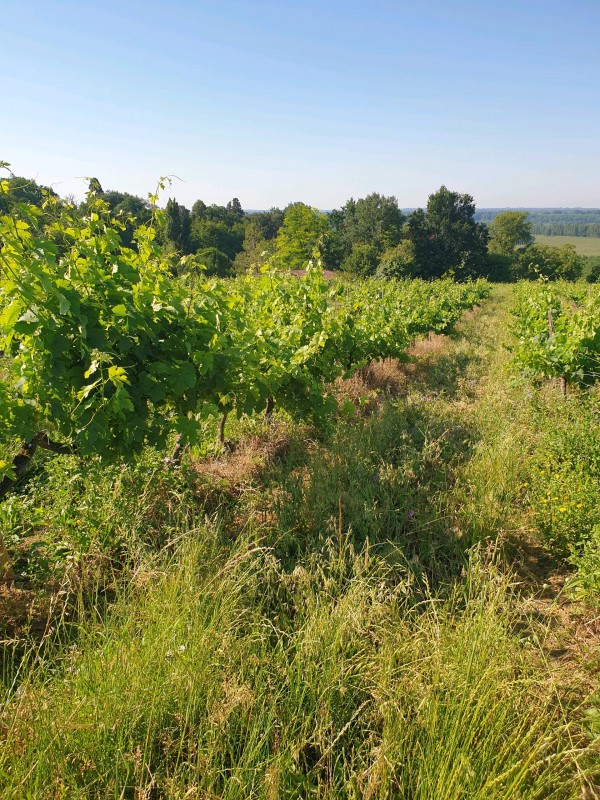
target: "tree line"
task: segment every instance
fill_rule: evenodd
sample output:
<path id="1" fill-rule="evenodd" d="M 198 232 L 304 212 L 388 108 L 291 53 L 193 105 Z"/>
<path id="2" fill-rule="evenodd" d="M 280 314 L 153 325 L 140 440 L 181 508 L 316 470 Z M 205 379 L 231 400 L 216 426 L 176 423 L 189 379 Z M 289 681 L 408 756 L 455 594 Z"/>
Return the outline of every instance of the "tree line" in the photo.
<path id="1" fill-rule="evenodd" d="M 532 224 L 533 233 L 548 236 L 561 236 L 584 237 L 600 238 L 600 223 L 567 224 L 561 223 L 552 223 L 548 224 Z"/>
<path id="2" fill-rule="evenodd" d="M 559 236 L 594 237 L 600 237 L 600 209 L 517 209 L 527 213 L 528 219 L 531 224 L 533 234 Z M 490 225 L 499 214 L 504 213 L 507 209 L 482 209 L 475 212 L 475 220 Z"/>
<path id="3" fill-rule="evenodd" d="M 372 193 L 361 199 L 350 198 L 340 209 L 324 212 L 302 202 L 291 203 L 285 209 L 275 208 L 265 211 L 245 212 L 238 198 L 234 198 L 225 205 L 207 204 L 199 198 L 189 209 L 172 197 L 166 204 L 163 224 L 159 232 L 160 241 L 178 272 L 202 270 L 221 277 L 255 271 L 267 263 L 277 268 L 293 270 L 303 269 L 315 250 L 319 251 L 324 267 L 359 277 L 434 279 L 449 275 L 461 280 L 480 277 L 503 281 L 538 277 L 573 279 L 581 275 L 585 262 L 569 244 L 559 248 L 534 243 L 531 213 L 526 211 L 491 211 L 492 218 L 482 222 L 471 195 L 452 191 L 443 186 L 429 196 L 426 207 L 407 212 L 400 208 L 396 197 Z M 135 228 L 150 221 L 152 207 L 149 201 L 125 192 L 105 191 L 97 178 L 90 181 L 88 198 L 77 208 L 84 215 L 92 196 L 101 198 L 122 221 L 121 239 L 124 245 L 132 246 Z M 45 188 L 30 180 L 12 176 L 11 189 L 25 201 L 42 207 Z"/>

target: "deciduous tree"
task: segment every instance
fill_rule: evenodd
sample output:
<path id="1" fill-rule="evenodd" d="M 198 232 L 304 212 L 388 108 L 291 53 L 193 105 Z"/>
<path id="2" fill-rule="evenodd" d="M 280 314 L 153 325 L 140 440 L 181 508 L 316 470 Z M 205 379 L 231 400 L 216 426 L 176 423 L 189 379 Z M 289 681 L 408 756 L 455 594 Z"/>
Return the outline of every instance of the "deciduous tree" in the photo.
<path id="1" fill-rule="evenodd" d="M 283 269 L 303 269 L 311 257 L 313 250 L 328 230 L 328 223 L 326 215 L 311 207 L 301 202 L 290 204 L 286 209 L 283 223 L 276 240 L 276 246 L 274 260 L 275 265 Z"/>
<path id="2" fill-rule="evenodd" d="M 508 256 L 512 258 L 519 246 L 527 246 L 533 242 L 532 230 L 528 212 L 524 211 L 505 211 L 497 215 L 489 227 L 490 238 L 488 247 L 491 254 Z"/>

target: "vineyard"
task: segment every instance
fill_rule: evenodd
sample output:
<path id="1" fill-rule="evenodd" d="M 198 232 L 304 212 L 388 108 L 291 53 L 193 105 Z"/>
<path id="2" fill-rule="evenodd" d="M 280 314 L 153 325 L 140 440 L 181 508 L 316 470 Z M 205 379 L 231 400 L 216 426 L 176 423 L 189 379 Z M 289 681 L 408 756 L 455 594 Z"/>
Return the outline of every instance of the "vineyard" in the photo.
<path id="1" fill-rule="evenodd" d="M 518 342 L 515 352 L 516 363 L 532 378 L 552 378 L 560 380 L 562 390 L 565 395 L 568 385 L 575 384 L 582 386 L 593 384 L 600 376 L 600 292 L 596 287 L 558 282 L 554 284 L 522 285 L 517 295 L 516 324 L 515 331 Z"/>
<path id="2" fill-rule="evenodd" d="M 328 284 L 319 265 L 309 265 L 304 278 L 273 271 L 233 281 L 195 280 L 190 288 L 174 278 L 150 227 L 138 228 L 135 248 L 123 248 L 106 203 L 96 199 L 83 220 L 62 209 L 50 226 L 39 226 L 37 208 L 19 203 L 0 223 L 4 276 L 0 301 L 5 374 L 0 398 L 1 446 L 7 447 L 15 440 L 23 442 L 19 459 L 39 445 L 103 457 L 132 456 L 148 444 L 164 448 L 171 433 L 176 435 L 178 449 L 196 441 L 207 416 L 222 415 L 222 435 L 227 414 L 256 414 L 278 406 L 299 419 L 323 420 L 335 410 L 335 401 L 327 387 L 338 377 L 348 377 L 372 361 L 402 356 L 413 338 L 424 333 L 449 331 L 462 313 L 488 294 L 486 282 L 470 284 L 374 281 Z M 0 463 L 6 489 L 14 477 L 14 464 L 8 459 Z M 49 431 L 61 441 L 50 445 Z"/>
<path id="3" fill-rule="evenodd" d="M 495 286 L 483 281 L 325 277 L 317 251 L 301 277 L 272 266 L 234 278 L 209 277 L 201 270 L 190 271 L 159 242 L 162 217 L 154 196 L 150 222 L 136 227 L 129 245 L 120 236 L 128 223 L 91 191 L 84 215 L 50 195 L 42 208 L 14 199 L 7 180 L 0 185 L 5 214 L 0 217 L 0 603 L 3 630 L 0 708 L 0 793 L 3 798 L 392 798 L 501 800 L 599 797 L 600 699 L 597 686 L 600 588 L 600 290 L 588 284 L 544 281 Z"/>

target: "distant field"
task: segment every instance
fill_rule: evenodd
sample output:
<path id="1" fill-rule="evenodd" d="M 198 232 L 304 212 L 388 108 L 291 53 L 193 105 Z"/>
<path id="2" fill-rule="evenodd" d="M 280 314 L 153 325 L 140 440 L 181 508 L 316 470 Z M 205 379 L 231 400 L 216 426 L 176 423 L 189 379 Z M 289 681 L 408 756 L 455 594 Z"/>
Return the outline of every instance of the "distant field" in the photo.
<path id="1" fill-rule="evenodd" d="M 573 244 L 578 254 L 586 256 L 600 256 L 600 238 L 584 237 L 562 236 L 535 235 L 535 242 L 559 247 L 565 244 Z"/>

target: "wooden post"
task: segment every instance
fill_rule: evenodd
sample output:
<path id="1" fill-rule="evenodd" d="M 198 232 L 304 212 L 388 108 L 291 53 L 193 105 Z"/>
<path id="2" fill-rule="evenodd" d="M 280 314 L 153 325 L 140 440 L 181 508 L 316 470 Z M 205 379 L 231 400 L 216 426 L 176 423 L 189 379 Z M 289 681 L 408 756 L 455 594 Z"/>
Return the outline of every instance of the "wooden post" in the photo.
<path id="1" fill-rule="evenodd" d="M 225 428 L 228 412 L 225 412 L 222 416 L 220 421 L 218 438 L 219 444 L 224 445 L 225 441 Z"/>
<path id="2" fill-rule="evenodd" d="M 560 378 L 560 385 L 561 393 L 563 397 L 566 397 L 567 393 L 567 376 L 563 374 Z"/>
<path id="3" fill-rule="evenodd" d="M 267 421 L 271 422 L 273 414 L 275 403 L 274 399 L 270 396 L 267 400 L 265 411 L 265 417 Z"/>

